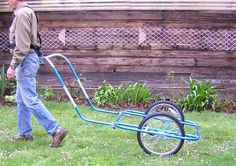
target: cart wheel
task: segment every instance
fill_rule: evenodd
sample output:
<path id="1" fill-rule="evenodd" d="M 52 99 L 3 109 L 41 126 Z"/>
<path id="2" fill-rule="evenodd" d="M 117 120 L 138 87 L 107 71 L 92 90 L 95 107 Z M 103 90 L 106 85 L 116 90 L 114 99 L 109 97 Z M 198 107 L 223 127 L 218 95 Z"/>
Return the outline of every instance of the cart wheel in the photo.
<path id="1" fill-rule="evenodd" d="M 161 156 L 169 156 L 173 154 L 176 154 L 181 148 L 184 142 L 184 139 L 174 138 L 170 136 L 176 135 L 184 137 L 185 135 L 184 129 L 182 125 L 174 116 L 169 113 L 162 112 L 158 112 L 149 115 L 141 121 L 140 126 L 139 124 L 139 129 L 143 130 L 144 131 L 139 131 L 137 132 L 137 136 L 138 142 L 140 146 L 147 154 Z M 149 133 L 151 132 L 156 132 L 154 133 Z"/>
<path id="2" fill-rule="evenodd" d="M 157 102 L 149 106 L 145 112 L 146 116 L 147 115 L 157 112 L 168 112 L 172 114 L 174 116 L 179 120 L 184 121 L 184 115 L 180 107 L 177 105 L 169 101 L 163 100 L 159 101 L 157 101 Z"/>

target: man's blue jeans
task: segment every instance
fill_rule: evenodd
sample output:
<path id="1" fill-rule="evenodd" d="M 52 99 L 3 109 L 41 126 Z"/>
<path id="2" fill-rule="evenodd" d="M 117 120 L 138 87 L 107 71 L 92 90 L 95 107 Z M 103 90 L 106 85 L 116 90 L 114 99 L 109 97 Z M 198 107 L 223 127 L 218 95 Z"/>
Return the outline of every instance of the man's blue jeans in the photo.
<path id="1" fill-rule="evenodd" d="M 37 54 L 33 52 L 28 54 L 23 61 L 16 69 L 17 91 L 16 89 L 17 111 L 17 116 L 18 134 L 21 135 L 28 135 L 32 134 L 31 119 L 31 113 L 33 114 L 49 135 L 54 135 L 58 126 L 58 125 L 55 119 L 46 108 L 39 98 L 38 97 L 36 90 L 36 75 L 39 68 L 40 61 L 38 56 Z"/>

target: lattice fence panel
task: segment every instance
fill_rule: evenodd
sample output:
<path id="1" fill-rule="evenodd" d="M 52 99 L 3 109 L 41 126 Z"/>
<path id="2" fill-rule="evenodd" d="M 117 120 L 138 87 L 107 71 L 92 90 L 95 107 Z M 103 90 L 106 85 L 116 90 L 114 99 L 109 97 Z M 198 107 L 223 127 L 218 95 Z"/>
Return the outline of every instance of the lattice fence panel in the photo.
<path id="1" fill-rule="evenodd" d="M 0 32 L 0 51 L 7 51 L 8 49 L 9 42 L 9 38 L 8 34 L 4 32 Z"/>
<path id="2" fill-rule="evenodd" d="M 60 30 L 44 30 L 40 32 L 40 33 L 42 40 L 42 48 L 45 49 L 59 49 L 64 47 L 64 44 L 59 40 L 58 36 L 60 32 Z"/>
<path id="3" fill-rule="evenodd" d="M 81 29 L 67 29 L 65 33 L 65 46 L 67 47 L 71 47 L 88 46 L 94 46 L 95 44 L 95 39 L 94 41 L 95 36 L 94 31 L 92 28 L 85 28 Z"/>
<path id="4" fill-rule="evenodd" d="M 202 50 L 200 49 L 214 50 L 235 51 L 236 47 L 236 30 L 228 30 L 224 29 L 212 30 L 199 29 L 177 28 L 155 27 L 145 27 L 141 28 L 131 27 L 129 28 L 79 28 L 48 30 L 44 30 L 40 32 L 43 41 L 42 48 L 45 49 L 55 49 L 75 47 L 80 48 L 80 47 L 101 46 L 113 46 L 118 47 L 129 46 L 133 46 L 135 47 L 140 45 L 144 46 L 146 45 L 156 47 L 166 47 L 182 49 L 195 49 Z M 0 51 L 7 51 L 9 43 L 8 42 L 8 32 L 0 32 Z"/>

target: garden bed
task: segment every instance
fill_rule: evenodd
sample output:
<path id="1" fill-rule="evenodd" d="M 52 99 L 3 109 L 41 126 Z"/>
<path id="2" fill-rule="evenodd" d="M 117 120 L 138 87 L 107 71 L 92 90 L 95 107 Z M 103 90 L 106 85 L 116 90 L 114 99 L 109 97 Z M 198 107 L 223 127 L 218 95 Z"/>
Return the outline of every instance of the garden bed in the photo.
<path id="1" fill-rule="evenodd" d="M 101 107 L 103 108 L 111 110 L 122 109 L 131 109 L 139 111 L 145 111 L 148 107 L 151 104 L 145 104 L 143 105 L 139 104 L 135 105 L 131 104 L 122 103 L 116 106 L 105 105 Z M 224 100 L 221 102 L 222 112 L 229 114 L 236 114 L 236 108 L 233 103 L 226 103 L 228 102 Z M 68 96 L 62 95 L 59 97 L 55 97 L 49 100 L 49 101 L 58 102 L 70 102 L 67 97 Z M 81 98 L 76 98 L 74 99 L 78 106 L 79 105 L 83 105 L 88 106 L 87 101 L 85 99 Z M 0 95 L 0 105 L 12 105 L 12 104 L 5 101 L 4 97 L 1 97 Z"/>

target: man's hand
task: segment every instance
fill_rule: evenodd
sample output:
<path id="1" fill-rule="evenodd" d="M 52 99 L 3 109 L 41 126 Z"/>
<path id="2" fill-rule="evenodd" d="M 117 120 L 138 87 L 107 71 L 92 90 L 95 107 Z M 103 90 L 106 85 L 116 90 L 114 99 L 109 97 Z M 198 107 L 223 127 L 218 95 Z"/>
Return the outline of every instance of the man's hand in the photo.
<path id="1" fill-rule="evenodd" d="M 15 70 L 11 68 L 13 67 L 10 66 L 7 71 L 7 77 L 9 80 L 14 79 L 15 75 Z"/>

